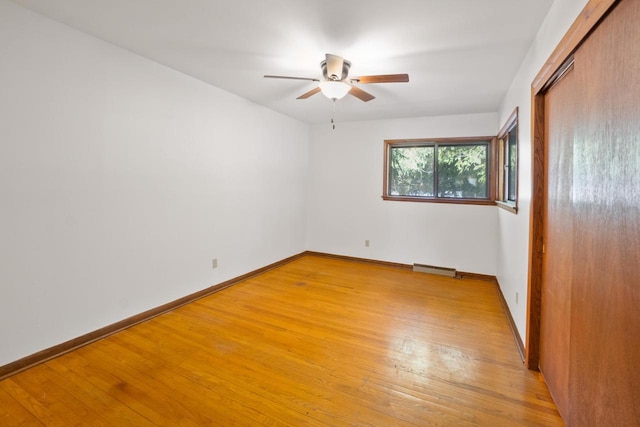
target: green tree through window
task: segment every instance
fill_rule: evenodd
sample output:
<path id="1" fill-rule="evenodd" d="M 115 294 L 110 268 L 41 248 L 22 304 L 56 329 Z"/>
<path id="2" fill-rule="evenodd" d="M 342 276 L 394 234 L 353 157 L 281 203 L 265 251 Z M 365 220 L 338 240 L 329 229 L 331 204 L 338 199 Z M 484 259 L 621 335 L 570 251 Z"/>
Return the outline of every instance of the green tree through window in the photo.
<path id="1" fill-rule="evenodd" d="M 446 139 L 429 141 L 385 141 L 386 149 L 385 192 L 382 198 L 391 199 L 419 199 L 423 201 L 442 199 L 490 200 L 490 157 L 491 139 L 457 140 Z"/>
<path id="2" fill-rule="evenodd" d="M 434 196 L 434 147 L 396 147 L 391 152 L 391 184 L 390 193 L 396 195 L 425 196 Z"/>
<path id="3" fill-rule="evenodd" d="M 487 185 L 487 177 L 488 145 L 482 144 L 480 145 L 464 145 L 438 146 L 438 197 L 479 198 L 488 198 Z"/>

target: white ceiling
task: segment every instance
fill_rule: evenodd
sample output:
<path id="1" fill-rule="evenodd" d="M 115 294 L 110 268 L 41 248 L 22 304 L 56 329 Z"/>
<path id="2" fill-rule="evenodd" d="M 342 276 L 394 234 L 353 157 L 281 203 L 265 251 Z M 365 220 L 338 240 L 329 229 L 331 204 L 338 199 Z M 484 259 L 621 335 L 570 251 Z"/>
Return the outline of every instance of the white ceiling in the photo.
<path id="1" fill-rule="evenodd" d="M 296 100 L 297 96 L 313 88 L 316 83 L 303 81 L 264 79 L 263 74 L 321 77 L 320 63 L 327 52 L 338 55 L 352 61 L 350 76 L 378 74 L 409 73 L 410 83 L 372 84 L 361 87 L 377 97 L 367 104 L 349 95 L 336 103 L 336 120 L 343 121 L 488 112 L 495 112 L 553 0 L 226 0 L 12 0 L 17 3 L 119 46 L 267 107 L 308 123 L 321 123 L 330 119 L 332 107 L 330 100 L 319 94 L 305 100 Z"/>

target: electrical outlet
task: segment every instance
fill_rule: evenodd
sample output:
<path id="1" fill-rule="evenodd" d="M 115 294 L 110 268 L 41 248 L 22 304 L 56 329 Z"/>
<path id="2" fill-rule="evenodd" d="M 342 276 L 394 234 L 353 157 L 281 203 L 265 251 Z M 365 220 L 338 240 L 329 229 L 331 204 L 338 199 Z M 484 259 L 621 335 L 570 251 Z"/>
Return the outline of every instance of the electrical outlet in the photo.
<path id="1" fill-rule="evenodd" d="M 516 291 L 515 297 L 515 301 L 517 305 L 519 301 L 519 292 Z"/>
<path id="2" fill-rule="evenodd" d="M 218 264 L 217 258 L 213 259 L 212 260 L 212 267 L 213 269 L 217 268 Z"/>
<path id="3" fill-rule="evenodd" d="M 370 247 L 370 242 L 369 240 L 365 240 L 365 247 Z"/>

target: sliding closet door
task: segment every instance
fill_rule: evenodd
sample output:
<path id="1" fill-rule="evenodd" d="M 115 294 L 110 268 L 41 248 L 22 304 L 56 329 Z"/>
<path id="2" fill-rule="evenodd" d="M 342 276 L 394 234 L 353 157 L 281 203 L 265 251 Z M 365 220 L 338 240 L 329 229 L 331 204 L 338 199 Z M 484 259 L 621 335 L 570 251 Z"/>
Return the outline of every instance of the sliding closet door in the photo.
<path id="1" fill-rule="evenodd" d="M 545 217 L 545 248 L 543 256 L 543 274 L 541 294 L 541 334 L 539 366 L 561 415 L 567 421 L 568 415 L 569 355 L 571 312 L 571 291 L 573 267 L 572 259 L 573 249 L 573 214 L 572 205 L 573 153 L 574 133 L 577 102 L 574 71 L 570 67 L 545 96 L 546 130 L 547 187 Z"/>
<path id="2" fill-rule="evenodd" d="M 569 426 L 640 426 L 640 228 L 640 0 L 622 0 L 576 51 L 573 69 L 547 92 L 545 103 L 545 114 L 547 130 L 547 198 L 545 219 L 541 315 L 540 367 L 563 417 Z"/>
<path id="3" fill-rule="evenodd" d="M 640 426 L 640 255 L 640 0 L 623 0 L 587 40 L 575 55 L 576 80 L 581 99 L 575 134 L 573 179 L 574 235 L 571 335 L 571 358 L 569 384 L 571 400 L 571 424 L 577 426 L 599 425 Z"/>

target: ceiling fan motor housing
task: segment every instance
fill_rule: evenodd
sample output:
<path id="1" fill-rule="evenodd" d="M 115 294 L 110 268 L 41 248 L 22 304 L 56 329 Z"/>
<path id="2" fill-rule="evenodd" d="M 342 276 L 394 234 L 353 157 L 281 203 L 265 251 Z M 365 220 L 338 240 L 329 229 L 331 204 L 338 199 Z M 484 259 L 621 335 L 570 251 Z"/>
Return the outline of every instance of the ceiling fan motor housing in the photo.
<path id="1" fill-rule="evenodd" d="M 324 79 L 330 81 L 328 80 L 340 81 L 345 79 L 348 77 L 349 71 L 351 64 L 351 62 L 347 60 L 343 60 L 341 74 L 339 76 L 334 74 L 330 75 L 328 73 L 327 60 L 324 60 L 320 63 Z"/>

